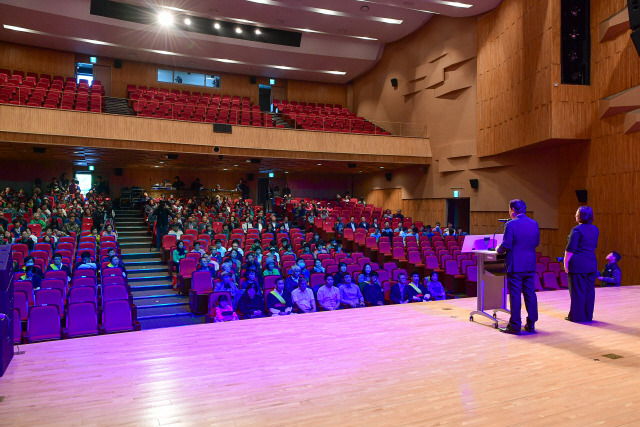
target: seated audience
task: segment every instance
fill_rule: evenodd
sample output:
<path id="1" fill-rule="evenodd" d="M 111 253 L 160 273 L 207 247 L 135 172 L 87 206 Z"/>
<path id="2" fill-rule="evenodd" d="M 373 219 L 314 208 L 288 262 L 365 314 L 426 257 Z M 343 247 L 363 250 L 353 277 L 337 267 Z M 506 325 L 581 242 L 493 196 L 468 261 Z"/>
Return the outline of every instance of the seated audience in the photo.
<path id="1" fill-rule="evenodd" d="M 364 307 L 364 300 L 363 296 L 359 287 L 352 283 L 351 275 L 347 274 L 343 276 L 343 283 L 339 287 L 341 300 L 341 304 L 349 308 Z"/>
<path id="2" fill-rule="evenodd" d="M 211 273 L 211 277 L 214 278 L 216 277 L 219 266 L 215 260 L 210 260 L 208 256 L 204 255 L 204 256 L 200 257 L 198 262 L 197 271 L 208 271 Z"/>
<path id="3" fill-rule="evenodd" d="M 340 304 L 341 296 L 339 288 L 336 286 L 334 286 L 334 282 L 333 277 L 329 274 L 325 274 L 325 284 L 318 289 L 317 296 L 317 300 L 319 305 L 325 310 L 331 311 L 336 310 L 340 308 Z"/>
<path id="4" fill-rule="evenodd" d="M 214 318 L 214 323 L 221 322 L 234 321 L 239 320 L 237 315 L 230 304 L 226 295 L 221 295 L 218 300 L 218 304 L 211 309 L 216 311 L 212 313 Z"/>
<path id="5" fill-rule="evenodd" d="M 426 276 L 424 281 L 428 281 L 426 285 L 428 292 L 431 296 L 431 300 L 446 300 L 446 292 L 442 284 L 438 280 L 438 274 L 435 272 L 433 272 L 430 281 Z"/>
<path id="6" fill-rule="evenodd" d="M 380 305 L 384 305 L 384 291 L 381 285 L 378 280 L 380 276 L 375 271 L 371 273 L 371 278 L 370 282 L 366 283 L 364 287 L 363 294 L 364 299 L 366 304 L 373 306 Z"/>
<path id="7" fill-rule="evenodd" d="M 293 309 L 291 300 L 291 296 L 284 292 L 284 282 L 282 278 L 278 278 L 276 282 L 276 288 L 269 293 L 267 297 L 267 307 L 272 316 L 292 315 Z"/>
<path id="8" fill-rule="evenodd" d="M 260 290 L 260 286 L 253 284 L 248 286 L 239 300 L 238 311 L 242 314 L 244 318 L 257 318 L 265 316 L 264 307 L 265 305 L 264 298 Z"/>
<path id="9" fill-rule="evenodd" d="M 239 298 L 239 294 L 240 292 L 234 280 L 234 275 L 227 273 L 223 273 L 221 276 L 221 281 L 217 283 L 214 288 L 214 292 L 228 292 L 231 294 L 232 302 L 232 306 L 235 307 L 237 306 L 237 301 Z"/>
<path id="10" fill-rule="evenodd" d="M 117 255 L 113 255 L 110 260 L 109 264 L 107 264 L 108 269 L 109 268 L 117 268 L 121 270 L 122 272 L 123 277 L 127 278 L 127 274 L 125 266 L 121 263 L 120 259 Z"/>
<path id="11" fill-rule="evenodd" d="M 315 297 L 313 291 L 308 287 L 307 280 L 303 277 L 299 277 L 299 286 L 292 291 L 291 295 L 292 303 L 300 312 L 305 313 L 316 312 L 316 306 Z"/>
<path id="12" fill-rule="evenodd" d="M 92 261 L 92 258 L 89 252 L 83 252 L 81 255 L 81 260 L 76 266 L 76 270 L 89 269 L 93 270 L 97 272 L 97 266 L 96 262 Z"/>
<path id="13" fill-rule="evenodd" d="M 415 272 L 411 274 L 411 280 L 409 284 L 417 294 L 413 298 L 413 302 L 428 301 L 431 297 L 428 290 L 425 286 L 421 284 L 420 279 L 419 273 Z"/>
<path id="14" fill-rule="evenodd" d="M 40 288 L 40 284 L 43 278 L 44 278 L 44 274 L 40 268 L 34 264 L 34 257 L 28 256 L 24 258 L 24 263 L 23 267 L 19 270 L 18 279 L 31 281 L 34 289 Z"/>

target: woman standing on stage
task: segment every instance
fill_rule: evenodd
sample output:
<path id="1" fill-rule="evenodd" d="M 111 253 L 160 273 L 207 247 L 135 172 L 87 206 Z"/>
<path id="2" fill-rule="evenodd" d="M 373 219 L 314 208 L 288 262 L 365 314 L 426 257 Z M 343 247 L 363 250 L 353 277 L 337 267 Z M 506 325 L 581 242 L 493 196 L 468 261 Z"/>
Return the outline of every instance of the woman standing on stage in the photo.
<path id="1" fill-rule="evenodd" d="M 588 206 L 582 206 L 577 210 L 575 218 L 579 224 L 573 228 L 569 236 L 564 258 L 564 268 L 568 274 L 571 303 L 569 315 L 565 319 L 574 322 L 585 322 L 593 320 L 593 316 L 595 296 L 595 281 L 598 276 L 597 263 L 595 252 L 597 247 L 599 231 L 597 227 L 592 225 L 593 217 L 593 210 Z"/>

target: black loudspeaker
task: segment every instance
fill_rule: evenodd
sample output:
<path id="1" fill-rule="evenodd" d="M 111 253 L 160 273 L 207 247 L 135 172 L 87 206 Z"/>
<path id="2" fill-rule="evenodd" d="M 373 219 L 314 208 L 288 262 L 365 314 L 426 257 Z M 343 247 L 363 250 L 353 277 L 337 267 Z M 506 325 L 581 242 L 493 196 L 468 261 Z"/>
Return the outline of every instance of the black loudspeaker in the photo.
<path id="1" fill-rule="evenodd" d="M 256 76 L 250 76 L 250 84 L 255 84 L 257 83 L 257 79 Z"/>
<path id="2" fill-rule="evenodd" d="M 115 59 L 114 62 L 114 68 L 119 69 L 123 68 L 122 67 L 122 60 L 118 59 Z"/>
<path id="3" fill-rule="evenodd" d="M 561 81 L 563 84 L 582 85 L 590 85 L 590 56 L 591 52 L 590 39 L 590 0 L 561 0 Z"/>
<path id="4" fill-rule="evenodd" d="M 588 199 L 588 194 L 587 190 L 583 189 L 584 190 L 575 190 L 576 195 L 579 203 L 587 203 Z"/>
<path id="5" fill-rule="evenodd" d="M 230 124 L 226 124 L 214 123 L 213 125 L 213 129 L 214 133 L 224 133 L 231 134 L 232 132 L 232 127 Z"/>
<path id="6" fill-rule="evenodd" d="M 632 31 L 640 29 L 640 0 L 628 0 L 628 8 L 630 27 Z"/>
<path id="7" fill-rule="evenodd" d="M 631 33 L 631 38 L 639 55 L 640 55 L 640 28 Z"/>
<path id="8" fill-rule="evenodd" d="M 478 189 L 479 187 L 479 180 L 477 179 L 470 179 L 469 181 L 472 189 Z"/>
<path id="9" fill-rule="evenodd" d="M 11 279 L 11 275 L 13 264 L 11 253 L 10 246 L 4 246 L 0 248 L 0 377 L 4 374 L 13 356 L 13 310 L 14 306 L 13 293 L 13 282 Z"/>
<path id="10" fill-rule="evenodd" d="M 121 168 L 115 168 L 115 171 L 114 169 L 115 176 L 122 176 L 123 174 L 123 169 Z"/>
<path id="11" fill-rule="evenodd" d="M 254 177 L 254 174 L 250 173 L 247 176 L 247 180 L 249 181 L 253 181 Z"/>
<path id="12" fill-rule="evenodd" d="M 393 78 L 389 81 L 391 81 L 391 84 L 393 88 L 397 88 L 398 86 L 398 82 L 397 78 Z"/>
<path id="13" fill-rule="evenodd" d="M 388 172 L 390 173 L 385 173 L 385 177 L 388 182 L 391 182 L 392 180 L 392 173 Z"/>

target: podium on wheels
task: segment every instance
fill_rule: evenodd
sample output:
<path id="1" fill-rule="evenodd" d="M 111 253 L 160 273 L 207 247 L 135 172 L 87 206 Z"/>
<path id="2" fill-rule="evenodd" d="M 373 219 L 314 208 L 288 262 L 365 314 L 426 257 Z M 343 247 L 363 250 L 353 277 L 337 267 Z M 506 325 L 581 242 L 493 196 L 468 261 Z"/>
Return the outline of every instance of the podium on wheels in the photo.
<path id="1" fill-rule="evenodd" d="M 477 271 L 477 306 L 476 310 L 470 313 L 470 321 L 474 321 L 474 316 L 483 316 L 490 320 L 493 324 L 494 328 L 498 328 L 497 312 L 504 312 L 510 315 L 510 310 L 507 309 L 507 295 L 506 282 L 504 274 L 499 274 L 504 271 L 504 258 L 493 249 L 498 247 L 502 243 L 503 235 L 469 235 L 465 237 L 462 249 L 462 253 L 472 253 L 476 254 Z"/>

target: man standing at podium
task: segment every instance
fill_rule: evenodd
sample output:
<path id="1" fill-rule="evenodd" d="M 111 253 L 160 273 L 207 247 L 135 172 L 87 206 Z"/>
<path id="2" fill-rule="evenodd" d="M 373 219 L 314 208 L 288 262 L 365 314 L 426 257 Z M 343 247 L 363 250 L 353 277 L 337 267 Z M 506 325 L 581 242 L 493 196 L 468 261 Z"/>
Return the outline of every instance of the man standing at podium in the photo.
<path id="1" fill-rule="evenodd" d="M 506 254 L 505 267 L 507 274 L 507 284 L 509 292 L 511 315 L 508 325 L 500 330 L 501 332 L 518 335 L 521 333 L 521 294 L 523 294 L 528 315 L 526 324 L 524 328 L 527 332 L 535 333 L 535 323 L 538 318 L 537 298 L 535 292 L 534 274 L 536 274 L 536 248 L 539 244 L 539 228 L 536 221 L 526 216 L 526 205 L 521 199 L 514 199 L 509 202 L 509 212 L 511 219 L 506 225 L 502 244 L 496 249 L 499 254 Z"/>

